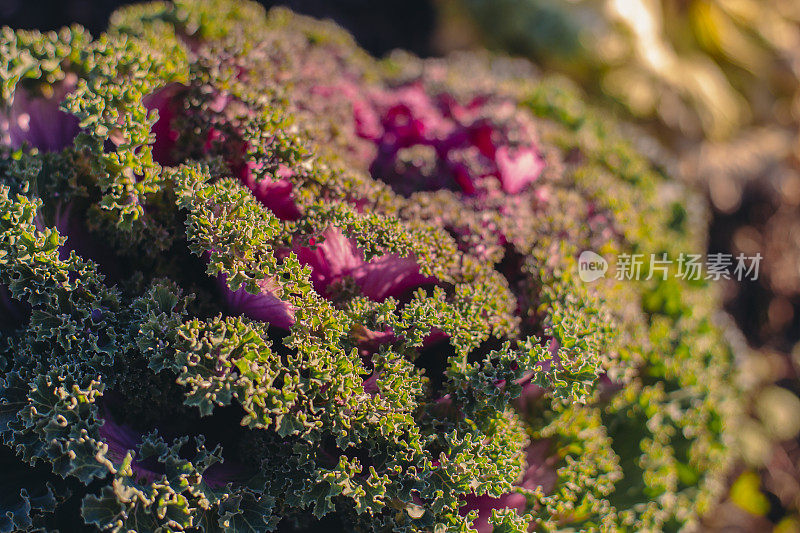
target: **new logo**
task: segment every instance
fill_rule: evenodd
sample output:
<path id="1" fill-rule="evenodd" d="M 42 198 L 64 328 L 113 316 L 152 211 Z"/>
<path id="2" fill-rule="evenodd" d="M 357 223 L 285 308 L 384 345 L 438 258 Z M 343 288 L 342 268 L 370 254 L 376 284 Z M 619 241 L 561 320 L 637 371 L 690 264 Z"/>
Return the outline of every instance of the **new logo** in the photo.
<path id="1" fill-rule="evenodd" d="M 608 269 L 608 263 L 603 257 L 596 253 L 591 251 L 585 251 L 580 254 L 578 261 L 579 276 L 582 281 L 587 282 L 592 282 L 604 276 Z"/>

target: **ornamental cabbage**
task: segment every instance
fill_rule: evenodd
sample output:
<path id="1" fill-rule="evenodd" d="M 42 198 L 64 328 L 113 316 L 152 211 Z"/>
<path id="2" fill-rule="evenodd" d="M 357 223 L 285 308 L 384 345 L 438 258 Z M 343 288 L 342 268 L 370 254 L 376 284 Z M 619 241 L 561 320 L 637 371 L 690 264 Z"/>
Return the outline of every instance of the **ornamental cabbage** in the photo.
<path id="1" fill-rule="evenodd" d="M 124 8 L 112 17 L 108 31 L 94 39 L 78 27 L 47 33 L 3 29 L 0 51 L 3 111 L 0 157 L 0 458 L 0 531 L 67 530 L 140 531 L 386 531 L 671 530 L 690 526 L 714 502 L 730 453 L 727 440 L 736 406 L 732 351 L 715 319 L 715 290 L 704 282 L 673 279 L 580 281 L 576 259 L 581 251 L 669 255 L 701 249 L 702 214 L 688 194 L 624 142 L 609 119 L 584 105 L 579 92 L 558 80 L 540 79 L 526 62 L 472 54 L 425 61 L 399 53 L 376 62 L 338 28 L 277 9 L 265 14 L 256 3 L 182 0 Z"/>

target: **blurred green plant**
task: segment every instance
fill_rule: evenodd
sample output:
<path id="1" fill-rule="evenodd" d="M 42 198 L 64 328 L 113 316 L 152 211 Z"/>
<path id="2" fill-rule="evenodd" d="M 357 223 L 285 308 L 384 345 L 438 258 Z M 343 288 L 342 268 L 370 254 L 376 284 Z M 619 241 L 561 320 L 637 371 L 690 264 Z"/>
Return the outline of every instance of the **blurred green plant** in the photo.
<path id="1" fill-rule="evenodd" d="M 678 140 L 690 136 L 718 140 L 733 137 L 743 126 L 798 118 L 798 75 L 800 71 L 800 4 L 787 0 L 754 1 L 750 0 L 578 0 L 568 2 L 553 0 L 455 0 L 485 43 L 495 48 L 532 58 L 542 65 L 560 70 L 618 102 L 635 117 L 654 121 L 667 128 L 659 132 Z"/>

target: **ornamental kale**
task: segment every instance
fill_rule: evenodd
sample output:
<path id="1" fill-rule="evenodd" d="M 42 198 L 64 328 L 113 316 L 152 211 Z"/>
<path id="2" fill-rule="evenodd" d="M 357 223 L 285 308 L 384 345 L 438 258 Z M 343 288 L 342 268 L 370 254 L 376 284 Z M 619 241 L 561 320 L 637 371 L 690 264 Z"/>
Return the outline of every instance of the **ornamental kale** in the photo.
<path id="1" fill-rule="evenodd" d="M 576 91 L 557 80 L 539 80 L 526 63 L 471 55 L 424 61 L 398 53 L 379 63 L 358 50 L 350 37 L 332 25 L 243 2 L 183 0 L 125 8 L 113 15 L 108 32 L 94 39 L 77 27 L 46 34 L 4 29 L 0 45 L 3 115 L 0 155 L 0 455 L 0 530 L 215 531 L 402 531 L 655 530 L 688 527 L 713 501 L 729 455 L 727 438 L 736 404 L 731 350 L 714 320 L 714 288 L 678 279 L 582 283 L 575 258 L 583 250 L 676 255 L 702 247 L 695 230 L 703 223 L 690 197 L 622 141 L 608 119 L 587 108 Z"/>

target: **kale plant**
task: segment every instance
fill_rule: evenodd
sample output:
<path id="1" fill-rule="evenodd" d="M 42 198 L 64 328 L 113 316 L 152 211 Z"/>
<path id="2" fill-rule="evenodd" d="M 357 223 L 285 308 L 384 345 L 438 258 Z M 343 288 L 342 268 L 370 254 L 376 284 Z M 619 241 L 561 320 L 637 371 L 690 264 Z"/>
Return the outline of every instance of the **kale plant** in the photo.
<path id="1" fill-rule="evenodd" d="M 94 39 L 78 26 L 48 33 L 3 29 L 0 39 L 0 96 L 4 105 L 0 157 L 0 463 L 0 531 L 385 531 L 672 530 L 691 525 L 714 499 L 727 463 L 731 412 L 736 409 L 731 349 L 714 320 L 716 295 L 708 282 L 675 279 L 580 281 L 576 258 L 580 252 L 678 254 L 702 249 L 703 214 L 690 197 L 623 141 L 608 118 L 585 107 L 578 92 L 558 80 L 540 80 L 526 62 L 471 55 L 424 61 L 398 53 L 376 62 L 333 25 L 244 2 L 183 0 L 125 8 L 112 17 L 108 32 Z"/>

